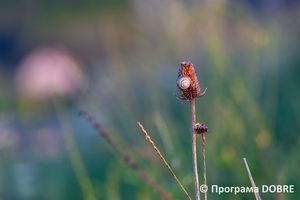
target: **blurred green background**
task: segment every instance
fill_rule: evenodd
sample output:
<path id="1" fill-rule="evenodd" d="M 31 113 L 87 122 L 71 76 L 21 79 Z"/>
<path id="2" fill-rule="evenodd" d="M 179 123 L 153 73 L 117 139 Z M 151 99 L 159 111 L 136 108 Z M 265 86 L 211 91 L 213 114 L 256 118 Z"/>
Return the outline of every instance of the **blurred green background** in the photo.
<path id="1" fill-rule="evenodd" d="M 190 0 L 186 1 L 173 0 L 163 1 L 130 0 L 115 1 L 8 1 L 0 0 L 0 199 L 131 199 L 163 199 L 160 195 L 140 179 L 136 173 L 124 164 L 122 160 L 84 118 L 78 116 L 79 110 L 86 110 L 98 121 L 114 140 L 118 147 L 126 153 L 153 179 L 176 199 L 188 199 L 136 124 L 141 122 L 191 197 L 195 200 L 192 165 L 190 104 L 186 101 L 182 102 L 174 97 L 174 93 L 178 93 L 176 82 L 180 62 L 189 60 L 194 64 L 201 89 L 208 88 L 205 96 L 196 100 L 197 122 L 204 123 L 211 129 L 206 138 L 207 182 L 210 190 L 212 184 L 222 187 L 251 187 L 243 159 L 246 157 L 254 179 L 259 189 L 263 185 L 294 185 L 294 194 L 259 193 L 263 199 L 300 199 L 300 136 L 300 76 L 300 4 L 296 1 L 256 1 L 252 0 L 236 1 L 225 0 L 203 1 Z M 254 193 L 229 193 L 217 194 L 208 191 L 208 199 L 255 199 Z M 200 184 L 203 184 L 201 140 L 200 136 L 197 141 Z"/>

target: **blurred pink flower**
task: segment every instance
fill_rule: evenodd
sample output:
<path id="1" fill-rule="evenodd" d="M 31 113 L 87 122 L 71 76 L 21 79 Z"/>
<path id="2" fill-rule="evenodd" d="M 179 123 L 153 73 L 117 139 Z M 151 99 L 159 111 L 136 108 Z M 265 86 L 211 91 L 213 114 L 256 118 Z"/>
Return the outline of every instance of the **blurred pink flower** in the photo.
<path id="1" fill-rule="evenodd" d="M 70 96 L 74 95 L 82 85 L 83 81 L 83 75 L 81 70 L 76 61 L 63 50 L 59 48 L 55 47 L 41 47 L 28 55 L 21 63 L 15 75 L 15 79 L 16 89 L 18 94 L 23 97 L 35 99 L 45 99 L 51 97 L 51 95 Z"/>

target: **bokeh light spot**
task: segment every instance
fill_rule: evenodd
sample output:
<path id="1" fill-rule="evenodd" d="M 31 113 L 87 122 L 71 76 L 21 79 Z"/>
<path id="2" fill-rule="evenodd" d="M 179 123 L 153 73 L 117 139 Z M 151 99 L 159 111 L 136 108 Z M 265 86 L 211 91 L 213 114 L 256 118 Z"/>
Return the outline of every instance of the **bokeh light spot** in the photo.
<path id="1" fill-rule="evenodd" d="M 271 142 L 271 136 L 268 132 L 267 130 L 262 130 L 255 138 L 256 143 L 259 148 L 263 149 L 269 146 Z"/>
<path id="2" fill-rule="evenodd" d="M 269 33 L 268 35 L 267 31 L 260 29 L 258 31 L 257 29 L 254 33 L 254 36 L 253 37 L 254 41 L 257 45 L 262 46 L 266 45 L 270 42 Z"/>
<path id="3" fill-rule="evenodd" d="M 225 147 L 224 147 L 221 152 L 221 155 L 222 159 L 226 162 L 230 162 L 234 160 L 236 156 L 236 152 L 234 148 L 229 146 Z"/>

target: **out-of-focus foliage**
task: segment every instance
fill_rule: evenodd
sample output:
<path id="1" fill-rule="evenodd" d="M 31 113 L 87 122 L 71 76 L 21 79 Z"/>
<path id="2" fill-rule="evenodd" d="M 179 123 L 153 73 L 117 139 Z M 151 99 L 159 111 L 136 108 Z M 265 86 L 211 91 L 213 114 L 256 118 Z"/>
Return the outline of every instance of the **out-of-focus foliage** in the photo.
<path id="1" fill-rule="evenodd" d="M 261 193 L 262 199 L 299 199 L 300 178 L 300 139 L 299 135 L 300 123 L 300 61 L 299 56 L 300 48 L 300 4 L 295 1 L 193 1 L 168 1 L 125 0 L 121 1 L 27 1 L 19 2 L 0 0 L 0 199 L 161 199 L 160 195 L 140 179 L 137 174 L 125 165 L 113 150 L 84 119 L 77 116 L 81 109 L 89 111 L 110 135 L 119 148 L 125 152 L 152 178 L 177 199 L 188 199 L 149 143 L 145 139 L 136 122 L 141 122 L 193 199 L 194 195 L 191 149 L 190 105 L 177 99 L 172 95 L 178 92 L 176 80 L 180 62 L 189 60 L 194 64 L 202 90 L 208 87 L 206 96 L 196 100 L 197 122 L 206 124 L 211 129 L 206 138 L 207 182 L 210 190 L 212 185 L 223 187 L 251 187 L 243 160 L 246 156 L 254 180 L 259 188 L 263 185 L 294 185 L 294 194 Z M 254 193 L 224 193 L 220 195 L 209 190 L 208 199 L 254 199 Z M 201 141 L 199 136 L 198 143 L 198 161 L 200 184 L 203 184 Z"/>

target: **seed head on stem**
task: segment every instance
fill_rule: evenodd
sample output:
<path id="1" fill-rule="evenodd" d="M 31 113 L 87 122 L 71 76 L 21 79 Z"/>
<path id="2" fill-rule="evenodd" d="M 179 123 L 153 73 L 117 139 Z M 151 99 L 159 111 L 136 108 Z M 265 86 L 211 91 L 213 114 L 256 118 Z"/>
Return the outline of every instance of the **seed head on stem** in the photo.
<path id="1" fill-rule="evenodd" d="M 206 93 L 206 89 L 202 94 L 200 89 L 195 70 L 192 63 L 190 62 L 182 61 L 181 64 L 178 74 L 177 83 L 177 85 L 180 91 L 180 97 L 175 96 L 177 99 L 184 100 L 189 100 L 191 105 L 191 109 L 192 129 L 193 130 L 192 137 L 192 148 L 193 166 L 195 186 L 196 200 L 200 200 L 199 182 L 198 177 L 197 159 L 196 144 L 196 140 L 197 134 L 195 127 L 196 116 L 195 111 L 195 99 L 201 97 Z M 205 169 L 205 158 L 204 151 L 205 153 L 204 144 L 204 136 L 203 139 L 203 165 Z M 203 131 L 207 128 L 204 124 L 204 126 L 201 126 L 201 131 Z M 206 184 L 206 171 L 204 168 L 204 172 L 205 182 Z M 207 197 L 205 193 L 205 195 L 205 200 Z"/>
<path id="2" fill-rule="evenodd" d="M 177 83 L 177 85 L 180 90 L 181 97 L 177 97 L 178 99 L 185 100 L 191 100 L 193 99 L 202 97 L 206 92 L 206 88 L 205 90 L 202 94 L 200 89 L 195 70 L 192 63 L 190 62 L 182 61 L 181 64 L 178 74 Z"/>

